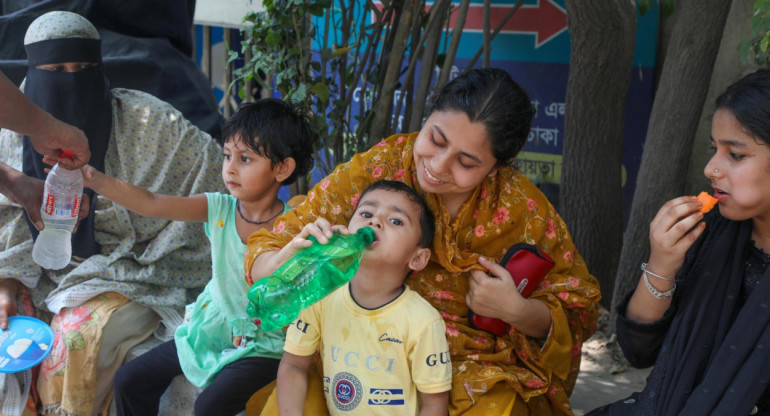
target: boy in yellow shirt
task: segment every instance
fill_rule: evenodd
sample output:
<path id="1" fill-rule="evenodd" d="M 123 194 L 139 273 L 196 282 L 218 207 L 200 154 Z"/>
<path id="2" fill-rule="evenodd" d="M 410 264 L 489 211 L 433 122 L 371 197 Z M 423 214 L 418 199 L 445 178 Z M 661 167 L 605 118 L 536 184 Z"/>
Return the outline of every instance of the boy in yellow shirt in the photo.
<path id="1" fill-rule="evenodd" d="M 332 232 L 350 233 L 368 225 L 375 230 L 376 240 L 364 253 L 357 273 L 350 282 L 301 313 L 298 319 L 288 327 L 283 357 L 278 369 L 277 396 L 281 415 L 302 415 L 312 357 L 318 350 L 322 354 L 324 389 L 330 414 L 361 415 L 398 414 L 419 415 L 446 415 L 448 411 L 448 397 L 451 386 L 451 367 L 444 323 L 439 313 L 418 294 L 403 284 L 408 273 L 421 270 L 428 263 L 434 231 L 434 219 L 423 199 L 407 185 L 394 181 L 378 181 L 369 186 L 361 195 L 348 227 L 339 225 L 331 226 L 324 218 L 309 224 L 283 249 L 282 258 L 288 258 L 300 247 L 309 245 L 307 238 L 311 234 L 323 245 Z"/>

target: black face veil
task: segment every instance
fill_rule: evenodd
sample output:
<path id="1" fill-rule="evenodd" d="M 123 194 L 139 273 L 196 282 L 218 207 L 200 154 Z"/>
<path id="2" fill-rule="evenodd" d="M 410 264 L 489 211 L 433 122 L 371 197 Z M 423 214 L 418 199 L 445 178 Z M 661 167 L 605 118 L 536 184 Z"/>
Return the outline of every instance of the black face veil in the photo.
<path id="1" fill-rule="evenodd" d="M 90 164 L 100 171 L 104 172 L 104 160 L 111 133 L 112 121 L 111 97 L 108 82 L 101 63 L 101 40 L 75 37 L 40 41 L 26 45 L 29 66 L 24 87 L 24 93 L 31 101 L 58 119 L 83 130 L 88 139 L 91 153 Z M 83 192 L 91 197 L 89 216 L 81 222 L 76 233 L 72 236 L 72 249 L 73 255 L 84 258 L 100 252 L 100 248 L 94 238 L 94 212 L 96 204 L 96 196 L 92 190 L 87 189 Z M 46 178 L 42 156 L 32 148 L 29 138 L 25 135 L 23 145 L 23 172 L 28 175 L 42 179 Z M 69 62 L 93 63 L 97 64 L 75 72 L 62 72 L 39 69 L 39 65 L 63 63 Z M 38 232 L 28 220 L 33 239 L 37 238 Z"/>

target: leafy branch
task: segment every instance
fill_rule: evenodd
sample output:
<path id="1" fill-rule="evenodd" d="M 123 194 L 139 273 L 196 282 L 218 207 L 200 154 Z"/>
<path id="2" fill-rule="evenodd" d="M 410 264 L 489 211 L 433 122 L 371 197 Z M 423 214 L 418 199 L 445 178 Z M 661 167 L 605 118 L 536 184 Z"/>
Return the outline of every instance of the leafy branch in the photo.
<path id="1" fill-rule="evenodd" d="M 770 0 L 756 0 L 754 4 L 754 12 L 750 20 L 752 34 L 751 38 L 741 41 L 738 47 L 742 62 L 746 64 L 753 62 L 760 65 L 768 65 L 770 61 Z"/>

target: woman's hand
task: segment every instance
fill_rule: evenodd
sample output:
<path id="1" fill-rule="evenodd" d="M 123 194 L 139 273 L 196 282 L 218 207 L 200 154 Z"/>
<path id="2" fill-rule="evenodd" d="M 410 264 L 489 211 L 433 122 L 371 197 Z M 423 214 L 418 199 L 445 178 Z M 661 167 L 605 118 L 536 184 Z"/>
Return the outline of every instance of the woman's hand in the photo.
<path id="1" fill-rule="evenodd" d="M 649 285 L 659 292 L 664 293 L 675 287 L 673 280 L 679 270 L 683 265 L 685 254 L 705 229 L 705 223 L 701 222 L 703 215 L 699 210 L 702 204 L 693 196 L 683 196 L 671 200 L 664 204 L 650 224 L 650 239 L 651 253 L 646 268 Z M 672 298 L 664 299 L 656 298 L 649 289 L 642 273 L 636 288 L 626 308 L 626 317 L 633 321 L 643 323 L 652 323 L 661 319 L 670 306 Z M 665 280 L 654 275 L 661 275 Z"/>
<path id="2" fill-rule="evenodd" d="M 6 330 L 8 326 L 8 318 L 17 314 L 16 294 L 18 289 L 18 281 L 11 278 L 6 278 L 4 279 L 0 279 L 0 329 Z"/>
<path id="3" fill-rule="evenodd" d="M 501 319 L 514 327 L 520 332 L 532 337 L 541 339 L 547 337 L 551 326 L 551 312 L 546 304 L 536 299 L 527 299 L 521 296 L 510 273 L 500 265 L 484 257 L 479 257 L 479 263 L 489 271 L 493 276 L 489 276 L 485 271 L 473 270 L 469 281 L 469 290 L 466 296 L 466 302 L 471 310 L 478 315 Z"/>
<path id="4" fill-rule="evenodd" d="M 7 195 L 10 201 L 21 205 L 36 228 L 40 231 L 45 227 L 40 212 L 44 189 L 44 181 L 36 178 L 21 174 L 12 184 L 13 186 L 12 192 Z"/>
<path id="5" fill-rule="evenodd" d="M 73 235 L 77 231 L 80 221 L 84 219 L 88 216 L 90 209 L 90 196 L 86 194 L 82 194 L 78 213 L 78 219 L 72 231 Z M 41 206 L 45 181 L 42 181 L 43 187 L 40 193 L 40 200 L 38 204 L 37 215 L 38 219 L 40 216 L 39 211 Z M 45 168 L 44 170 L 48 175 L 51 170 L 50 168 Z M 85 175 L 84 178 L 84 187 L 89 187 L 85 182 Z M 89 166 L 93 171 L 93 172 L 100 173 L 91 167 Z M 37 224 L 36 227 L 38 230 L 42 230 L 44 228 L 37 227 Z M 32 219 L 31 215 L 29 219 Z M 41 225 L 43 222 L 41 219 Z M 36 180 L 40 181 L 39 179 Z"/>
<path id="6" fill-rule="evenodd" d="M 44 230 L 44 224 L 40 212 L 44 190 L 45 181 L 40 179 L 25 175 L 20 175 L 13 183 L 12 191 L 7 196 L 9 200 L 22 206 L 32 223 L 38 231 Z M 76 231 L 80 221 L 88 216 L 90 205 L 90 198 L 83 194 L 78 214 L 78 222 L 73 229 L 73 233 Z"/>
<path id="7" fill-rule="evenodd" d="M 90 153 L 88 141 L 83 131 L 75 127 L 49 116 L 41 134 L 35 135 L 29 135 L 30 142 L 35 150 L 44 156 L 44 162 L 53 165 L 58 162 L 62 167 L 72 170 L 80 168 L 90 160 Z M 63 149 L 71 152 L 71 157 L 63 156 L 62 153 Z"/>
<path id="8" fill-rule="evenodd" d="M 676 274 L 683 264 L 685 254 L 705 229 L 705 223 L 701 222 L 704 214 L 700 211 L 701 203 L 693 196 L 683 196 L 671 200 L 664 204 L 650 224 L 650 240 L 651 252 L 647 267 L 652 272 L 673 279 Z"/>
<path id="9" fill-rule="evenodd" d="M 469 289 L 466 295 L 466 302 L 470 309 L 476 314 L 492 318 L 497 318 L 507 322 L 511 319 L 512 311 L 522 308 L 525 300 L 518 291 L 514 281 L 509 272 L 497 263 L 483 257 L 479 257 L 479 263 L 489 271 L 472 270 L 469 282 Z"/>

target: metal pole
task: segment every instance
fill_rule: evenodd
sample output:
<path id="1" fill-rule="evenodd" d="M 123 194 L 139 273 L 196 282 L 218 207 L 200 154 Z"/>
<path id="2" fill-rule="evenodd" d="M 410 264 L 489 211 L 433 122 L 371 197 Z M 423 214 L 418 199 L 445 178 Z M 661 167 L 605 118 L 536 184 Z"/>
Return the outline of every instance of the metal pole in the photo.
<path id="1" fill-rule="evenodd" d="M 202 51 L 201 68 L 204 73 L 211 83 L 211 27 L 207 25 L 202 26 L 203 34 L 203 40 Z"/>
<path id="2" fill-rule="evenodd" d="M 232 104 L 231 106 L 232 94 L 231 89 L 229 88 L 232 81 L 232 77 L 231 66 L 225 63 L 224 74 L 224 89 L 225 89 L 223 98 L 224 102 L 224 117 L 229 118 L 232 113 Z M 229 28 L 224 28 L 223 34 L 225 45 L 230 46 L 231 44 L 231 32 Z M 226 63 L 228 58 L 227 53 L 225 49 L 225 54 L 224 59 Z"/>
<path id="3" fill-rule="evenodd" d="M 253 78 L 249 80 L 244 82 L 244 102 L 254 102 L 254 83 Z M 252 57 L 252 52 L 250 48 L 245 51 L 244 56 L 244 65 L 248 65 Z"/>

